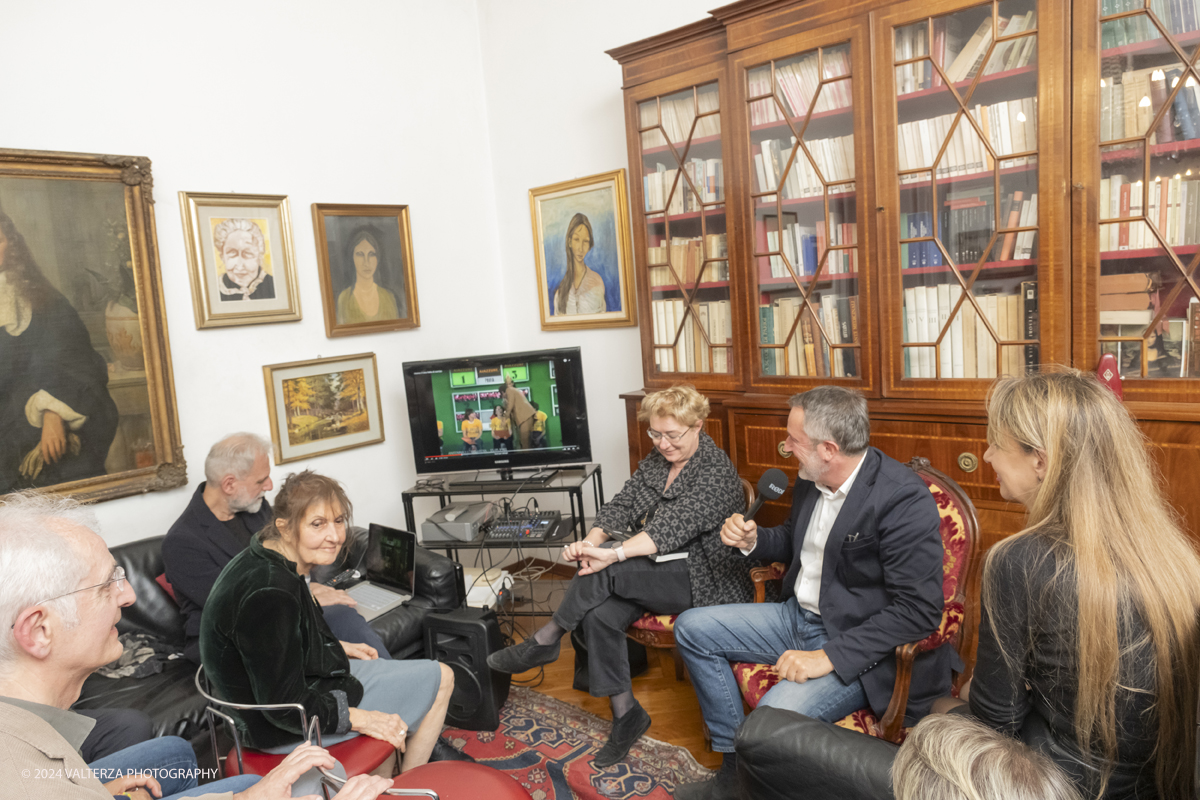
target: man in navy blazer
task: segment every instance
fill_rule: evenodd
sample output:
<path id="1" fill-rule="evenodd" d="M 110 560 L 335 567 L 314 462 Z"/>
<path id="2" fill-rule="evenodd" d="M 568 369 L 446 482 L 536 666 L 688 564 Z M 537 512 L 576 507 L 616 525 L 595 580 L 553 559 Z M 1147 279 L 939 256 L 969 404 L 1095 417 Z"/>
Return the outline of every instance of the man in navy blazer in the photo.
<path id="1" fill-rule="evenodd" d="M 169 530 L 162 547 L 166 575 L 185 620 L 185 656 L 196 664 L 200 664 L 199 635 L 202 611 L 214 583 L 230 560 L 248 546 L 250 539 L 273 519 L 273 512 L 264 495 L 273 488 L 270 473 L 269 442 L 252 433 L 235 433 L 225 437 L 213 446 L 205 461 L 206 482 L 200 484 L 185 511 Z M 391 658 L 382 641 L 362 616 L 353 610 L 354 600 L 343 592 L 313 582 L 313 595 L 322 606 L 327 623 L 340 640 L 366 644 L 375 649 L 380 658 Z"/>
<path id="2" fill-rule="evenodd" d="M 715 751 L 725 753 L 725 762 L 714 781 L 680 786 L 675 798 L 736 797 L 735 734 L 744 717 L 740 692 L 729 665 L 730 660 L 774 664 L 783 678 L 759 702 L 832 722 L 868 705 L 881 717 L 891 698 L 896 672 L 894 653 L 897 646 L 922 639 L 937 630 L 943 610 L 943 552 L 937 506 L 924 482 L 908 468 L 869 445 L 867 403 L 859 392 L 835 386 L 824 386 L 791 397 L 785 448 L 800 462 L 790 518 L 784 525 L 764 529 L 736 514 L 724 523 L 722 541 L 754 559 L 788 563 L 780 603 L 717 606 L 688 610 L 676 621 L 675 638 L 697 692 Z M 913 669 L 906 722 L 911 724 L 928 712 L 933 699 L 950 692 L 951 650 L 944 648 L 917 656 Z"/>

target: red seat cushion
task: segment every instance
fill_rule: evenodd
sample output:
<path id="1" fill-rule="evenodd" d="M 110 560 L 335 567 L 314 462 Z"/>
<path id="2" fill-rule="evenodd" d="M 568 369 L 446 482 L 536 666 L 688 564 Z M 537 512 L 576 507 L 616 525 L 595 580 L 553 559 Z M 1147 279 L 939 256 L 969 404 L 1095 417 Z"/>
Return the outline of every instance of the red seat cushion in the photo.
<path id="1" fill-rule="evenodd" d="M 655 615 L 647 612 L 632 623 L 631 627 L 649 631 L 658 632 L 673 633 L 673 629 L 676 621 L 679 615 L 675 614 L 665 615 Z"/>
<path id="2" fill-rule="evenodd" d="M 155 578 L 156 583 L 170 596 L 172 600 L 178 602 L 172 585 L 166 578 L 165 573 Z"/>
<path id="3" fill-rule="evenodd" d="M 365 736 L 359 736 L 344 742 L 330 746 L 326 749 L 342 764 L 348 777 L 369 773 L 378 767 L 396 751 L 388 742 Z M 246 748 L 242 750 L 246 774 L 265 775 L 282 762 L 287 754 L 272 754 Z M 239 774 L 236 749 L 232 749 L 228 755 L 225 766 L 225 775 L 230 776 Z"/>
<path id="4" fill-rule="evenodd" d="M 444 761 L 427 764 L 410 770 L 394 780 L 393 787 L 407 789 L 430 789 L 436 792 L 442 800 L 478 800 L 483 797 L 489 800 L 531 800 L 531 795 L 512 777 L 491 767 L 478 763 Z"/>

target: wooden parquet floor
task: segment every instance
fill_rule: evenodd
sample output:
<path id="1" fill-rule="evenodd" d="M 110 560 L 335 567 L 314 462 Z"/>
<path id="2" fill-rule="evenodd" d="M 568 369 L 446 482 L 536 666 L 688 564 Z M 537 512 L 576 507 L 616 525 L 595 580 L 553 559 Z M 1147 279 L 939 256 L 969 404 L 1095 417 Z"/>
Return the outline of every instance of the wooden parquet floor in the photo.
<path id="1" fill-rule="evenodd" d="M 668 652 L 647 648 L 649 667 L 645 673 L 633 679 L 634 694 L 651 717 L 652 723 L 648 733 L 649 737 L 688 749 L 700 764 L 713 769 L 720 766 L 721 754 L 707 751 L 703 734 L 702 715 L 690 681 L 676 681 L 674 664 Z M 563 636 L 560 656 L 556 662 L 545 667 L 541 684 L 536 686 L 538 670 L 514 676 L 514 680 L 560 700 L 570 703 L 607 719 L 612 718 L 608 698 L 596 698 L 572 688 L 574 655 L 569 636 Z M 545 621 L 537 618 L 525 618 L 522 626 L 532 631 Z"/>

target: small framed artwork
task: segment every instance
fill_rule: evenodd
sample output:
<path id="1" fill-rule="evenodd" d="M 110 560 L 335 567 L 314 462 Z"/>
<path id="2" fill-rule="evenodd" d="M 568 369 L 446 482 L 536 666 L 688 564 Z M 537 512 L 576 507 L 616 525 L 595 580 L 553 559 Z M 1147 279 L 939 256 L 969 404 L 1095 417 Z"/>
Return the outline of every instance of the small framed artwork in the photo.
<path id="1" fill-rule="evenodd" d="M 300 320 L 301 316 L 288 199 L 282 195 L 213 194 L 181 191 L 179 196 L 186 239 L 196 325 L 198 329 Z"/>
<path id="2" fill-rule="evenodd" d="M 386 205 L 312 204 L 312 210 L 323 302 L 326 336 L 333 337 L 416 328 L 420 325 L 408 205 Z"/>
<path id="3" fill-rule="evenodd" d="M 263 366 L 276 464 L 281 464 L 384 441 L 384 434 L 375 353 L 352 355 Z"/>
<path id="4" fill-rule="evenodd" d="M 0 431 L 0 495 L 27 490 L 58 493 L 91 502 L 180 487 L 187 483 L 173 379 L 154 216 L 151 162 L 145 157 L 0 149 Z"/>
<path id="5" fill-rule="evenodd" d="M 636 322 L 625 170 L 620 170 L 529 190 L 542 329 L 549 330 L 633 326 Z"/>

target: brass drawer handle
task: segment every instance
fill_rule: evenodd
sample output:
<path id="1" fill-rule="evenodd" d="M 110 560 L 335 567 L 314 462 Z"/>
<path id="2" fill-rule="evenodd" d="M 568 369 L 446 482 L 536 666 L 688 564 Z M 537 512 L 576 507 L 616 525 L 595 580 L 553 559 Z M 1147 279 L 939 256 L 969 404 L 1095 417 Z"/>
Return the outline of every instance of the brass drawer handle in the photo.
<path id="1" fill-rule="evenodd" d="M 790 457 L 790 453 L 785 449 L 786 441 L 787 440 L 779 442 L 777 446 L 777 452 L 779 453 L 780 457 L 786 459 Z"/>
<path id="2" fill-rule="evenodd" d="M 971 453 L 961 453 L 957 460 L 958 465 L 963 472 L 970 473 L 975 471 L 979 465 L 979 461 L 978 457 Z"/>

